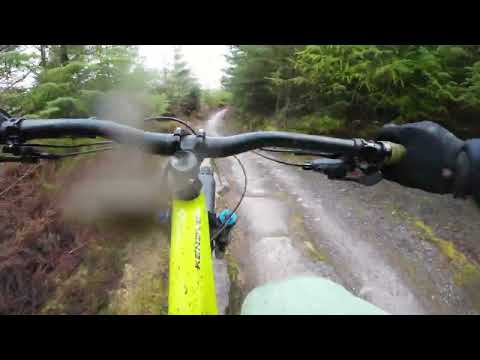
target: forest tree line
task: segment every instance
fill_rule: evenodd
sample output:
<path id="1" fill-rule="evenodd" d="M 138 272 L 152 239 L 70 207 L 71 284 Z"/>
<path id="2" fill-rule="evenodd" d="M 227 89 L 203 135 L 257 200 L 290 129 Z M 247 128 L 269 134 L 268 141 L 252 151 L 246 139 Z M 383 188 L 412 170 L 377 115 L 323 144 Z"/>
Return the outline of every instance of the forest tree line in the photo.
<path id="1" fill-rule="evenodd" d="M 480 136 L 480 127 L 477 119 L 480 112 L 480 46 L 474 45 L 230 45 L 229 64 L 222 82 L 223 90 L 202 90 L 182 57 L 180 49 L 176 49 L 172 66 L 159 71 L 146 68 L 139 57 L 137 46 L 117 45 L 0 45 L 0 107 L 15 116 L 43 118 L 99 116 L 99 104 L 105 103 L 111 91 L 124 91 L 140 105 L 144 117 L 167 113 L 186 117 L 230 104 L 243 129 L 282 129 L 312 133 L 351 135 L 372 134 L 381 125 L 391 122 L 400 123 L 426 120 L 435 120 L 463 137 Z"/>
<path id="2" fill-rule="evenodd" d="M 480 112 L 480 46 L 476 45 L 258 45 L 231 45 L 231 51 L 228 59 L 230 66 L 223 80 L 224 87 L 232 94 L 232 101 L 238 118 L 250 127 L 282 128 L 317 133 L 349 133 L 361 131 L 371 133 L 381 125 L 391 122 L 400 123 L 433 119 L 463 136 L 480 136 L 479 118 Z"/>
<path id="3" fill-rule="evenodd" d="M 174 114 L 178 116 L 191 116 L 202 110 L 208 110 L 225 104 L 224 92 L 212 90 L 202 90 L 187 64 L 183 59 L 180 46 L 175 48 L 172 65 L 161 70 L 153 70 L 145 67 L 139 55 L 138 46 L 120 45 L 35 45 L 31 46 L 9 45 L 0 45 L 0 107 L 14 116 L 20 116 L 28 118 L 52 118 L 102 116 L 101 105 L 108 102 L 108 97 L 117 92 L 127 94 L 128 99 L 141 109 L 141 116 L 149 116 L 165 114 Z"/>

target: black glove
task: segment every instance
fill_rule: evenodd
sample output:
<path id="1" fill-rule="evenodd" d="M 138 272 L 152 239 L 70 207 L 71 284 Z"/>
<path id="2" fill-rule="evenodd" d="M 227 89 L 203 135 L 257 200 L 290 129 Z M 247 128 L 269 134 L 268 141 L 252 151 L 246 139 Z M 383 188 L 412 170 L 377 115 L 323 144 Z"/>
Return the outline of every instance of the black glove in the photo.
<path id="1" fill-rule="evenodd" d="M 472 194 L 476 199 L 478 204 L 480 204 L 480 139 L 470 139 L 465 142 L 461 152 L 457 158 L 456 173 L 454 188 L 454 195 L 457 196 L 464 197 Z"/>
<path id="2" fill-rule="evenodd" d="M 7 120 L 11 118 L 10 114 L 9 114 L 4 110 L 0 108 L 0 124 L 4 122 L 3 121 Z"/>
<path id="3" fill-rule="evenodd" d="M 448 193 L 460 193 L 466 195 L 464 180 L 456 179 L 456 172 L 468 173 L 468 160 L 457 161 L 465 142 L 459 139 L 446 129 L 435 123 L 427 121 L 403 125 L 387 125 L 382 128 L 377 136 L 377 140 L 389 141 L 404 145 L 407 150 L 406 156 L 397 164 L 384 168 L 383 173 L 385 178 L 409 187 L 422 189 L 431 192 L 443 194 Z M 459 185 L 462 189 L 456 189 Z"/>

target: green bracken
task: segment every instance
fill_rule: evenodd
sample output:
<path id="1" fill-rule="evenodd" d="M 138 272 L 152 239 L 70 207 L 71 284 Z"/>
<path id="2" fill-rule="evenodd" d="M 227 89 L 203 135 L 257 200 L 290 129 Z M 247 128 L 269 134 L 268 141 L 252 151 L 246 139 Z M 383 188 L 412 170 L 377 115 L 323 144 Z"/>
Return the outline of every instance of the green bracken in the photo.
<path id="1" fill-rule="evenodd" d="M 358 45 L 232 45 L 228 59 L 230 66 L 223 81 L 226 89 L 232 93 L 231 102 L 239 113 L 238 120 L 262 129 L 264 124 L 250 120 L 258 116 L 269 118 L 273 124 L 284 129 L 297 129 L 314 133 L 336 133 L 335 127 L 352 136 L 372 136 L 374 130 L 385 123 L 394 122 L 400 123 L 433 119 L 463 135 L 472 136 L 472 131 L 479 135 L 475 120 L 480 112 L 480 54 L 478 45 Z"/>

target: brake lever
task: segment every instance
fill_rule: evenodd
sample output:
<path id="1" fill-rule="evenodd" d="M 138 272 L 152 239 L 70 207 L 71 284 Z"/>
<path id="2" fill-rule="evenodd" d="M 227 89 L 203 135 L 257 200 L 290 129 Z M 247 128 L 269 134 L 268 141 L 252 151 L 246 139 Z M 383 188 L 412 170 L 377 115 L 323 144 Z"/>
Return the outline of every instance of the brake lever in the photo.
<path id="1" fill-rule="evenodd" d="M 37 163 L 41 159 L 56 160 L 62 157 L 57 154 L 49 153 L 44 153 L 37 150 L 35 148 L 26 146 L 9 145 L 3 147 L 2 150 L 3 153 L 8 153 L 14 155 L 9 157 L 8 156 L 0 157 L 0 162 L 12 162 L 33 163 Z"/>
<path id="2" fill-rule="evenodd" d="M 303 166 L 303 170 L 311 170 L 323 173 L 327 175 L 329 179 L 340 179 L 345 178 L 348 172 L 348 168 L 347 165 L 343 159 L 317 159 L 310 161 L 306 161 Z"/>
<path id="3" fill-rule="evenodd" d="M 373 172 L 370 174 L 364 174 L 352 181 L 354 181 L 365 186 L 371 186 L 375 185 L 380 182 L 383 178 L 383 174 L 379 171 L 375 171 L 377 172 Z"/>
<path id="4" fill-rule="evenodd" d="M 382 173 L 376 168 L 371 168 L 366 170 L 355 168 L 353 164 L 345 161 L 344 159 L 316 159 L 311 161 L 306 161 L 302 168 L 305 170 L 312 170 L 326 174 L 329 179 L 336 180 L 353 181 L 365 186 L 372 186 L 380 182 L 383 178 Z"/>

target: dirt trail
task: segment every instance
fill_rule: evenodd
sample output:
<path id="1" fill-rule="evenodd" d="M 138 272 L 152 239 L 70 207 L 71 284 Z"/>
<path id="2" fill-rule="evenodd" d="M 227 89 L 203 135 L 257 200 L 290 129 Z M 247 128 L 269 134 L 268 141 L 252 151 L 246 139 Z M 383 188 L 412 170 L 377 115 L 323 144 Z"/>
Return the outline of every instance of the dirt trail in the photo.
<path id="1" fill-rule="evenodd" d="M 237 265 L 239 284 L 243 297 L 255 286 L 300 274 L 316 274 L 340 283 L 355 294 L 394 314 L 477 314 L 480 310 L 480 271 L 478 265 L 480 250 L 480 212 L 471 201 L 454 200 L 450 195 L 441 196 L 410 189 L 385 181 L 374 187 L 364 187 L 358 184 L 330 181 L 322 175 L 276 164 L 250 153 L 239 155 L 247 170 L 249 185 L 247 195 L 240 209 L 240 217 L 231 251 Z M 243 176 L 234 159 L 216 160 L 224 181 L 228 182 L 232 191 L 227 196 L 233 202 L 243 187 Z M 208 120 L 206 129 L 208 135 L 225 135 L 224 110 L 217 113 Z M 290 159 L 300 162 L 300 157 Z"/>

